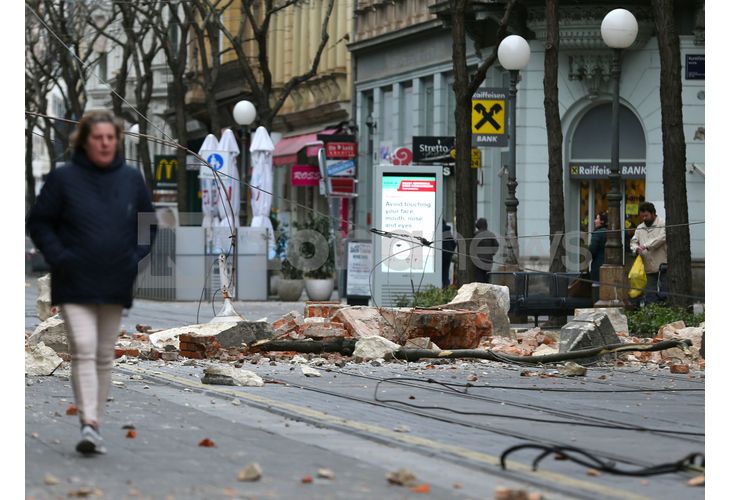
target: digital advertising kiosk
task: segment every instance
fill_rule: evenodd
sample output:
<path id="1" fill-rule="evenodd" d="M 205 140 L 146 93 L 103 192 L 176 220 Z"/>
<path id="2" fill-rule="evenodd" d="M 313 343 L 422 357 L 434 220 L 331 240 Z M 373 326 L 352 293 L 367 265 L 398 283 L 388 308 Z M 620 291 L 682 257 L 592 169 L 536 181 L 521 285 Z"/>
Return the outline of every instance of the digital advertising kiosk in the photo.
<path id="1" fill-rule="evenodd" d="M 372 293 L 373 305 L 392 307 L 400 297 L 405 296 L 411 299 L 414 293 L 424 289 L 430 284 L 441 288 L 443 204 L 443 181 L 441 165 L 433 166 L 411 165 L 405 166 L 377 165 L 374 172 L 373 227 L 380 232 L 390 233 L 390 235 L 373 234 L 373 250 Z M 433 243 L 427 246 L 424 241 Z"/>

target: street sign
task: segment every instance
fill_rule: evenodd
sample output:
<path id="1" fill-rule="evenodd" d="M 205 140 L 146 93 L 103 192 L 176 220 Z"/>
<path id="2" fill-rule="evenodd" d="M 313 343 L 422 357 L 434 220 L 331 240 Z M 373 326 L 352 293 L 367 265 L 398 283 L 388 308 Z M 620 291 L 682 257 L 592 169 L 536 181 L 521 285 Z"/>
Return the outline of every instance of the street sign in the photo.
<path id="1" fill-rule="evenodd" d="M 471 148 L 471 155 L 470 168 L 481 168 L 481 150 L 477 148 Z M 456 150 L 454 149 L 450 152 L 450 156 L 455 160 L 456 156 Z"/>
<path id="2" fill-rule="evenodd" d="M 570 162 L 569 166 L 570 172 L 571 179 L 607 179 L 610 173 L 610 162 L 602 161 L 596 162 Z M 646 162 L 621 162 L 619 165 L 621 177 L 625 179 L 645 179 L 646 175 Z"/>
<path id="3" fill-rule="evenodd" d="M 450 154 L 454 148 L 455 138 L 450 136 L 413 136 L 413 163 L 453 163 L 453 158 Z"/>
<path id="4" fill-rule="evenodd" d="M 326 155 L 328 159 L 350 159 L 357 156 L 357 144 L 354 142 L 325 142 L 326 150 Z"/>
<path id="5" fill-rule="evenodd" d="M 327 172 L 328 176 L 355 176 L 355 160 L 327 160 Z"/>
<path id="6" fill-rule="evenodd" d="M 356 179 L 349 177 L 335 177 L 329 179 L 330 185 L 330 194 L 335 197 L 342 196 L 351 196 L 356 193 Z"/>
<path id="7" fill-rule="evenodd" d="M 685 80 L 705 80 L 705 54 L 685 54 Z"/>
<path id="8" fill-rule="evenodd" d="M 493 146 L 502 147 L 508 145 L 508 135 L 506 129 L 507 99 L 507 90 L 502 88 L 480 88 L 472 97 L 472 146 L 476 147 L 483 146 Z"/>

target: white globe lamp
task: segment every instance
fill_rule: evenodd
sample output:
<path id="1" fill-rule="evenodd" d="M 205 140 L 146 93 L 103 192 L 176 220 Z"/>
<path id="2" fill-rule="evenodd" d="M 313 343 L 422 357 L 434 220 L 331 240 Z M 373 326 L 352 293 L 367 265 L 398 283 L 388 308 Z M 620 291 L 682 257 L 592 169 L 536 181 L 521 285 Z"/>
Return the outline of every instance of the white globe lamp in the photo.
<path id="1" fill-rule="evenodd" d="M 607 46 L 617 49 L 624 49 L 630 47 L 635 40 L 638 33 L 638 24 L 636 19 L 632 13 L 627 10 L 619 8 L 609 12 L 604 18 L 601 25 L 601 35 Z"/>
<path id="2" fill-rule="evenodd" d="M 530 50 L 528 42 L 522 37 L 518 35 L 510 35 L 503 39 L 498 48 L 498 59 L 503 68 L 510 70 L 522 70 L 526 68 L 530 57 Z"/>
<path id="3" fill-rule="evenodd" d="M 255 107 L 252 102 L 245 100 L 237 102 L 233 110 L 233 115 L 234 119 L 238 125 L 247 126 L 251 125 L 254 121 L 256 117 L 256 111 Z"/>

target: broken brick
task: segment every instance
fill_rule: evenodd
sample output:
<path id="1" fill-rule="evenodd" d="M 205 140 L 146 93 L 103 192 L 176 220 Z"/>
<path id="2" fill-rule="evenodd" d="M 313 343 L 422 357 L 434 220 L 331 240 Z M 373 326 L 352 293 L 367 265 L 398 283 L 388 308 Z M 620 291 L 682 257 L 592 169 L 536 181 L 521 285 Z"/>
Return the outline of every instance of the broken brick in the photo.
<path id="1" fill-rule="evenodd" d="M 316 317 L 328 319 L 332 318 L 338 310 L 344 307 L 344 305 L 337 301 L 307 301 L 305 304 L 305 318 L 309 318 Z"/>
<path id="2" fill-rule="evenodd" d="M 670 366 L 670 372 L 674 374 L 688 374 L 689 372 L 689 366 L 685 364 L 675 364 Z"/>

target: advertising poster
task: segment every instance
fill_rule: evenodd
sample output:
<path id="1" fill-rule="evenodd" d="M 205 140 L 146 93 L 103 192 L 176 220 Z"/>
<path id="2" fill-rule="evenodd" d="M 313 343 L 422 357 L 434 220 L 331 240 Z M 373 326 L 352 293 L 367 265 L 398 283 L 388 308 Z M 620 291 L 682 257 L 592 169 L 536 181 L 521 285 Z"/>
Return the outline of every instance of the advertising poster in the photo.
<path id="1" fill-rule="evenodd" d="M 382 177 L 382 200 L 380 228 L 385 231 L 406 236 L 418 236 L 433 242 L 436 219 L 436 179 L 435 175 L 401 174 L 386 174 Z M 381 248 L 381 255 L 378 260 L 382 261 L 381 268 L 383 272 L 416 273 L 434 273 L 434 257 L 432 248 L 421 246 L 416 243 L 395 238 L 384 238 Z"/>
<path id="2" fill-rule="evenodd" d="M 370 282 L 370 278 L 372 266 L 372 242 L 368 241 L 348 241 L 347 246 L 347 273 L 346 296 L 359 296 L 368 297 L 371 295 Z"/>

